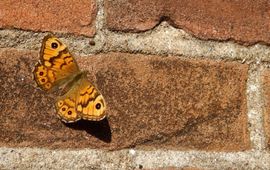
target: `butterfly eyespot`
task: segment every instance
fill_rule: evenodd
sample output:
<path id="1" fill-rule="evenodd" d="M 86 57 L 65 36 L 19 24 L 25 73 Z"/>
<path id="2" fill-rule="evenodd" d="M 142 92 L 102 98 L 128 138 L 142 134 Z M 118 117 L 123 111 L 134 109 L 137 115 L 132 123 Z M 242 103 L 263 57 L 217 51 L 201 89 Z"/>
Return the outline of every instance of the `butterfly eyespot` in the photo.
<path id="1" fill-rule="evenodd" d="M 48 83 L 44 85 L 46 86 L 45 87 L 48 89 L 52 86 L 50 85 L 52 84 Z"/>
<path id="2" fill-rule="evenodd" d="M 48 79 L 45 77 L 38 77 L 38 83 L 41 85 L 45 85 L 43 84 L 47 83 Z"/>
<path id="3" fill-rule="evenodd" d="M 59 112 L 60 110 L 60 114 L 62 114 L 66 113 L 67 109 L 68 111 L 68 106 L 67 105 L 63 105 L 60 109 Z"/>
<path id="4" fill-rule="evenodd" d="M 54 42 L 51 44 L 51 46 L 54 50 L 55 49 L 58 47 L 58 44 Z"/>
<path id="5" fill-rule="evenodd" d="M 39 81 L 41 84 L 45 84 L 47 82 L 47 78 L 45 77 L 41 77 L 40 76 Z"/>
<path id="6" fill-rule="evenodd" d="M 99 103 L 98 102 L 95 106 L 98 111 L 101 107 L 101 104 Z"/>
<path id="7" fill-rule="evenodd" d="M 46 71 L 46 68 L 43 66 L 39 66 L 38 68 L 38 72 L 42 72 Z"/>
<path id="8" fill-rule="evenodd" d="M 72 111 L 68 111 L 68 115 L 72 115 Z"/>
<path id="9" fill-rule="evenodd" d="M 63 101 L 59 101 L 58 104 L 59 108 L 60 107 L 63 105 Z"/>
<path id="10" fill-rule="evenodd" d="M 39 72 L 40 77 L 41 76 L 44 75 L 44 72 L 40 71 L 42 72 Z"/>

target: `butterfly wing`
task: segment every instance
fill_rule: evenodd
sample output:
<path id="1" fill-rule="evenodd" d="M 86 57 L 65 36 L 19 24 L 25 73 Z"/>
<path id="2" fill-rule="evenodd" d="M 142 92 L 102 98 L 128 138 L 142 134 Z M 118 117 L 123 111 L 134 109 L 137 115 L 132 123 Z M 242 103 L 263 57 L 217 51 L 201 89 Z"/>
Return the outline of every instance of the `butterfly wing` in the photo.
<path id="1" fill-rule="evenodd" d="M 67 46 L 60 41 L 59 39 L 51 35 L 48 35 L 44 37 L 40 53 L 40 60 L 36 65 L 33 71 L 34 77 L 34 79 L 39 87 L 46 91 L 50 90 L 54 87 L 59 86 L 66 82 L 66 80 L 71 79 L 77 75 L 80 71 L 76 62 L 68 50 Z"/>
<path id="2" fill-rule="evenodd" d="M 83 119 L 87 120 L 91 120 L 98 121 L 103 119 L 106 115 L 105 116 L 106 104 L 104 98 L 98 90 L 87 80 L 86 76 L 82 78 L 80 82 L 80 87 L 79 94 L 77 100 L 77 110 L 80 114 L 82 118 Z"/>
<path id="3" fill-rule="evenodd" d="M 106 117 L 105 113 L 106 107 L 105 101 L 103 97 L 93 85 L 87 80 L 86 76 L 83 75 L 78 81 L 76 81 L 69 91 L 63 96 L 62 96 L 57 100 L 56 105 L 57 112 L 62 121 L 69 123 L 74 122 L 80 119 L 91 120 L 97 121 L 101 120 Z"/>
<path id="4" fill-rule="evenodd" d="M 77 99 L 79 86 L 75 84 L 66 94 L 58 98 L 55 105 L 56 105 L 56 109 L 58 117 L 63 121 L 67 123 L 71 123 L 80 120 L 81 118 L 76 109 L 76 101 Z"/>

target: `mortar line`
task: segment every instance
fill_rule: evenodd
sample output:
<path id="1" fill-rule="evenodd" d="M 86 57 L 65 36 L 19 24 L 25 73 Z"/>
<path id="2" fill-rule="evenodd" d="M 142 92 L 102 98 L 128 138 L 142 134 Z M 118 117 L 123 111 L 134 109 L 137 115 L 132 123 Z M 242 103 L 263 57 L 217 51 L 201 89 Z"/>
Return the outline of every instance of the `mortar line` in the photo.
<path id="1" fill-rule="evenodd" d="M 103 34 L 102 30 L 104 29 L 105 24 L 105 20 L 104 5 L 104 0 L 98 0 L 96 1 L 97 5 L 97 11 L 96 22 L 96 26 L 97 34 Z"/>
<path id="2" fill-rule="evenodd" d="M 96 1 L 97 9 L 95 24 L 96 28 L 96 33 L 94 37 L 94 41 L 98 43 L 99 44 L 96 49 L 97 50 L 93 51 L 93 54 L 101 53 L 103 50 L 107 40 L 105 39 L 107 38 L 106 35 L 104 31 L 105 23 L 104 4 L 104 0 L 98 0 Z"/>
<path id="3" fill-rule="evenodd" d="M 180 29 L 177 29 L 169 25 L 165 22 L 163 22 L 153 30 L 142 33 L 122 33 L 110 31 L 105 28 L 104 0 L 100 0 L 96 2 L 98 7 L 96 22 L 97 31 L 96 34 L 93 38 L 82 36 L 77 36 L 70 34 L 59 34 L 65 43 L 72 49 L 71 52 L 77 55 L 87 55 L 111 52 L 122 52 L 146 54 L 157 55 L 183 55 L 191 58 L 202 59 L 239 60 L 247 61 L 255 60 L 255 56 L 263 61 L 270 61 L 269 57 L 270 55 L 270 48 L 265 45 L 256 44 L 248 47 L 231 42 L 225 42 L 201 40 L 193 37 Z M 11 30 L 8 29 L 4 30 L 0 30 L 0 47 L 13 47 L 21 49 L 33 49 L 38 50 L 40 47 L 41 39 L 48 33 L 19 30 Z M 89 46 L 89 42 L 91 39 L 95 39 L 96 45 L 94 46 Z"/>
<path id="4" fill-rule="evenodd" d="M 248 74 L 247 87 L 247 109 L 248 123 L 250 124 L 249 129 L 252 148 L 256 150 L 262 150 L 266 149 L 266 142 L 264 129 L 263 124 L 263 103 L 262 92 L 261 75 L 263 68 L 264 67 L 257 64 L 259 63 L 254 63 L 256 64 L 251 64 L 249 70 Z"/>
<path id="5" fill-rule="evenodd" d="M 196 151 L 192 150 L 188 151 L 164 150 L 158 149 L 149 151 L 133 149 L 107 152 L 108 151 L 93 149 L 75 149 L 55 150 L 40 148 L 14 148 L 0 147 L 0 168 L 7 169 L 11 169 L 17 166 L 26 165 L 32 168 L 41 168 L 38 166 L 44 166 L 44 158 L 49 158 L 45 164 L 50 168 L 51 166 L 64 168 L 63 163 L 67 169 L 73 166 L 80 166 L 77 168 L 89 167 L 94 166 L 113 169 L 133 169 L 137 168 L 141 165 L 146 168 L 178 167 L 176 168 L 191 167 L 209 169 L 220 169 L 239 168 L 252 169 L 255 167 L 259 167 L 263 169 L 268 169 L 270 166 L 270 153 L 257 150 L 253 150 L 241 152 L 218 152 Z"/>

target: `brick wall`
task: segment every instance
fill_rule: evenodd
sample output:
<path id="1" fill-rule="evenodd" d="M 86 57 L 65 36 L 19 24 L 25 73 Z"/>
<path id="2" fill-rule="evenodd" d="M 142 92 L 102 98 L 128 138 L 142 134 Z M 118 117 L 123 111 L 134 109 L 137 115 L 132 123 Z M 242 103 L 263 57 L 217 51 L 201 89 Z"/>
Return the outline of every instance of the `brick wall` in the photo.
<path id="1" fill-rule="evenodd" d="M 182 169 L 186 170 L 217 169 L 270 169 L 270 156 L 269 152 L 270 142 L 270 72 L 269 67 L 270 47 L 270 2 L 265 0 L 255 1 L 248 0 L 230 1 L 196 1 L 128 0 L 35 1 L 31 0 L 19 1 L 6 0 L 0 2 L 0 139 L 0 169 L 75 169 Z M 57 118 L 53 105 L 57 95 L 53 93 L 46 93 L 35 87 L 31 71 L 38 60 L 42 38 L 49 33 L 53 33 L 69 46 L 81 69 L 89 71 L 88 79 L 97 86 L 107 101 L 107 119 L 100 122 L 79 121 L 73 124 L 64 124 Z"/>

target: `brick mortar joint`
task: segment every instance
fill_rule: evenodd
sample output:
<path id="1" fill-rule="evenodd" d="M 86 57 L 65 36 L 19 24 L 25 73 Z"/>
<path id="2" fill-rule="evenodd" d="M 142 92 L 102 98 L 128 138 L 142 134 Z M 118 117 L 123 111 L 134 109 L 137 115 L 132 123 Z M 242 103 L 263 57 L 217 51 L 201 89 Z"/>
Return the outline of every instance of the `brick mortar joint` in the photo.
<path id="1" fill-rule="evenodd" d="M 129 33 L 121 34 L 109 31 L 103 28 L 92 38 L 82 36 L 76 36 L 68 34 L 59 33 L 55 34 L 65 39 L 63 41 L 68 44 L 72 44 L 73 52 L 78 55 L 86 55 L 111 52 L 123 52 L 158 55 L 179 55 L 190 56 L 193 58 L 201 58 L 200 56 L 204 56 L 203 58 L 226 60 L 242 60 L 243 62 L 250 61 L 258 61 L 256 60 L 269 61 L 270 48 L 264 45 L 256 45 L 248 47 L 229 42 L 224 42 L 204 41 L 191 37 L 190 39 L 184 38 L 176 39 L 169 37 L 168 41 L 170 41 L 169 45 L 158 40 L 162 39 L 166 31 L 173 33 L 176 32 L 183 36 L 182 30 L 176 30 L 173 28 L 160 26 L 159 30 L 148 33 Z M 1 38 L 0 48 L 11 47 L 26 49 L 39 48 L 42 37 L 46 35 L 47 33 L 28 31 L 24 31 L 16 29 L 12 30 L 4 29 L 6 30 L 0 30 L 0 36 L 7 38 L 5 39 Z M 93 47 L 89 47 L 89 40 L 93 39 L 98 43 Z"/>
<path id="2" fill-rule="evenodd" d="M 98 164 L 99 167 L 106 167 L 122 169 L 137 168 L 141 165 L 145 168 L 170 167 L 170 166 L 182 168 L 187 166 L 191 166 L 203 168 L 213 168 L 218 169 L 222 168 L 257 167 L 266 168 L 270 166 L 270 154 L 267 152 L 251 150 L 252 151 L 236 152 L 217 152 L 195 151 L 186 151 L 164 150 L 159 149 L 152 151 L 153 150 L 148 151 L 133 149 L 108 152 L 102 150 L 90 149 L 80 149 L 72 150 L 68 149 L 64 150 L 55 150 L 36 148 L 12 148 L 2 147 L 0 150 L 0 163 L 3 167 L 8 169 L 12 166 L 18 166 L 22 164 L 26 164 L 31 167 L 37 167 L 44 161 L 43 157 L 50 154 L 50 159 L 45 161 L 47 166 L 60 166 L 65 162 L 70 162 L 79 161 L 83 164 L 88 167 L 92 165 Z M 153 159 L 145 159 L 150 157 Z M 65 166 L 73 166 L 68 164 Z M 247 163 L 251 163 L 247 166 L 246 166 Z M 110 162 L 116 162 L 113 164 Z M 84 165 L 78 165 L 83 167 Z M 51 162 L 55 163 L 50 164 Z M 161 161 L 166 160 L 168 161 Z"/>
<path id="3" fill-rule="evenodd" d="M 248 122 L 250 125 L 248 129 L 249 129 L 251 142 L 253 146 L 252 145 L 252 149 L 258 150 L 262 150 L 266 149 L 266 138 L 263 125 L 263 98 L 261 76 L 263 70 L 263 66 L 261 66 L 255 63 L 256 64 L 251 64 L 249 70 L 247 84 L 247 108 Z"/>
<path id="4" fill-rule="evenodd" d="M 105 22 L 106 24 L 105 19 L 104 4 L 104 0 L 98 0 L 96 1 L 97 5 L 97 11 L 96 22 L 96 26 L 97 34 L 103 34 L 103 31 L 102 31 L 105 27 Z"/>

